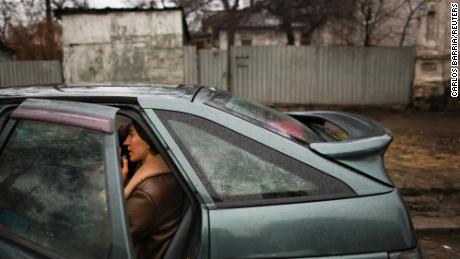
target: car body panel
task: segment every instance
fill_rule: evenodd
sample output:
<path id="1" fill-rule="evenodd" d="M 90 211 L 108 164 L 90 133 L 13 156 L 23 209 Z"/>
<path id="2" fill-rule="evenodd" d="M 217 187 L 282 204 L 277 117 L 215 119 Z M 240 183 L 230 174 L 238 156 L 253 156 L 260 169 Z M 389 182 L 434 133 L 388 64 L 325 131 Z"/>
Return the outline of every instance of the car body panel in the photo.
<path id="1" fill-rule="evenodd" d="M 209 247 L 210 241 L 210 231 L 209 214 L 209 210 L 203 206 L 201 209 L 201 215 L 202 219 L 201 226 L 201 231 L 199 234 L 201 238 L 200 242 L 199 253 L 197 254 L 197 258 L 204 259 L 208 259 L 210 255 L 210 245 Z"/>
<path id="2" fill-rule="evenodd" d="M 106 173 L 107 171 L 106 178 L 107 188 L 112 225 L 112 245 L 111 250 L 112 258 L 117 258 L 121 259 L 125 258 L 130 259 L 134 258 L 133 250 L 129 228 L 128 217 L 125 208 L 126 208 L 124 194 L 124 188 L 122 183 L 121 174 L 120 158 L 117 152 L 117 147 L 118 137 L 115 133 L 106 136 L 105 145 L 106 151 L 105 149 Z"/>
<path id="3" fill-rule="evenodd" d="M 279 258 L 327 256 L 382 252 L 397 251 L 416 246 L 411 221 L 397 192 L 392 192 L 387 194 L 339 200 L 258 207 L 251 207 L 210 210 L 211 241 L 211 258 Z"/>

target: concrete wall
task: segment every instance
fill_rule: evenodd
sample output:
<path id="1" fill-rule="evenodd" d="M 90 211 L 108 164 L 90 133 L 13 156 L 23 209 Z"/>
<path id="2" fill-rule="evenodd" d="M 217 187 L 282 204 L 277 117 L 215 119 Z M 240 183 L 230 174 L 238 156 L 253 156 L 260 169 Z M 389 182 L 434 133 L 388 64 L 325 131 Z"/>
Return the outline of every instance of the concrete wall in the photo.
<path id="1" fill-rule="evenodd" d="M 64 51 L 63 60 L 64 80 L 69 83 L 80 82 L 138 82 L 161 83 L 182 83 L 184 79 L 183 52 L 183 45 L 184 31 L 181 11 L 177 10 L 167 11 L 121 12 L 86 14 L 76 14 L 64 15 L 62 19 L 63 27 L 63 41 Z"/>

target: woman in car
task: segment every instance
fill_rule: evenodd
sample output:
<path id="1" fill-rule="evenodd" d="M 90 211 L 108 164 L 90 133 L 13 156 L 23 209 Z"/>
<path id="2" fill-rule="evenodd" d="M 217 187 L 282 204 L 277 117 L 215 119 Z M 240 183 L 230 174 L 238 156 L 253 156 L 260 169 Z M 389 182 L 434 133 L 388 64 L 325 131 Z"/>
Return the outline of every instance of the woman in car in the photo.
<path id="1" fill-rule="evenodd" d="M 181 215 L 184 196 L 182 189 L 176 179 L 170 172 L 170 170 L 140 126 L 135 123 L 131 123 L 129 127 L 129 133 L 123 144 L 126 146 L 129 153 L 129 160 L 132 162 L 139 162 L 139 166 L 130 179 L 127 179 L 128 171 L 128 160 L 123 157 L 122 176 L 124 181 L 126 181 L 124 190 L 130 227 L 136 258 L 145 259 L 153 259 L 162 258 L 170 242 L 176 231 Z"/>

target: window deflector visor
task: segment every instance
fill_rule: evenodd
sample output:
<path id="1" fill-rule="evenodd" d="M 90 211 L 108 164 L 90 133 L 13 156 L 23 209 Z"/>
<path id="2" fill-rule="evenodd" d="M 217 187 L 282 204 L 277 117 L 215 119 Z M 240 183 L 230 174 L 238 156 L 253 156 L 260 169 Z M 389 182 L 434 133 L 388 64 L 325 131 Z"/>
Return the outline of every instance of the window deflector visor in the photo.
<path id="1" fill-rule="evenodd" d="M 18 119 L 23 119 L 55 123 L 88 129 L 110 134 L 114 132 L 113 115 L 115 109 L 113 108 L 100 105 L 63 101 L 54 101 L 38 99 L 27 99 L 15 110 L 11 113 L 11 118 Z"/>

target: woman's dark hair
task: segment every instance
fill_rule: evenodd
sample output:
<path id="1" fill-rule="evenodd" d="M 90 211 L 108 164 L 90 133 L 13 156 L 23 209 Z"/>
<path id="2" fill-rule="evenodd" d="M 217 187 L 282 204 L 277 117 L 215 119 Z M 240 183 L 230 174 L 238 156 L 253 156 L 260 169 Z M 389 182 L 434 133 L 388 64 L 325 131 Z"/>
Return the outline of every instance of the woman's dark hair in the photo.
<path id="1" fill-rule="evenodd" d="M 150 146 L 150 149 L 152 153 L 157 154 L 159 153 L 154 144 L 149 136 L 141 126 L 137 123 L 133 121 L 131 124 L 133 125 L 136 131 L 142 140 Z"/>

